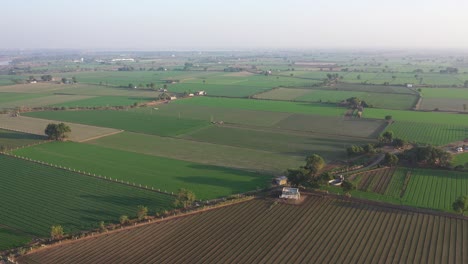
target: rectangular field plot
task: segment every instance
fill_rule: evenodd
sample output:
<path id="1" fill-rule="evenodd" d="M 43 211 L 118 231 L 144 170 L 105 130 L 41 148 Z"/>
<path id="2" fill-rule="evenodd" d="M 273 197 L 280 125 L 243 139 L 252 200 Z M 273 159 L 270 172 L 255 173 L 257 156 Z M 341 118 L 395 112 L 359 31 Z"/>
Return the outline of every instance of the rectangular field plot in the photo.
<path id="1" fill-rule="evenodd" d="M 111 106 L 128 106 L 132 105 L 136 103 L 140 103 L 147 102 L 153 100 L 152 98 L 144 97 L 136 97 L 114 96 L 97 96 L 95 97 L 68 102 L 64 103 L 59 103 L 51 106 L 58 107 L 88 107 Z"/>
<path id="2" fill-rule="evenodd" d="M 54 94 L 78 95 L 99 96 L 116 96 L 137 97 L 141 97 L 153 99 L 157 99 L 160 93 L 156 91 L 152 91 L 144 89 L 140 89 L 128 88 L 127 86 L 123 87 L 111 86 L 101 85 L 83 84 L 79 83 L 77 84 L 73 84 L 61 85 L 60 89 L 54 90 Z"/>
<path id="3" fill-rule="evenodd" d="M 457 125 L 451 125 L 435 124 L 412 122 L 401 121 L 397 121 L 387 127 L 385 131 L 393 131 L 395 136 L 396 137 L 404 139 L 408 141 L 420 143 L 427 143 L 435 145 L 443 145 L 448 144 L 452 142 L 464 140 L 464 139 L 468 138 L 468 123 Z"/>
<path id="4" fill-rule="evenodd" d="M 118 222 L 120 215 L 125 214 L 136 218 L 137 205 L 146 205 L 152 213 L 160 210 L 170 208 L 173 200 L 171 196 L 139 189 L 121 184 L 114 183 L 27 161 L 22 160 L 0 154 L 0 173 L 2 200 L 0 204 L 0 211 L 9 213 L 0 213 L 0 226 L 6 226 L 20 231 L 19 239 L 24 239 L 24 234 L 40 237 L 49 237 L 50 227 L 55 224 L 61 224 L 66 233 L 74 232 L 98 227 L 99 221 L 112 222 Z M 0 232 L 0 237 L 6 234 Z"/>
<path id="5" fill-rule="evenodd" d="M 451 111 L 455 111 L 462 112 L 466 111 L 464 107 L 468 107 L 468 99 L 443 98 L 423 98 L 422 103 L 420 107 L 420 109 L 425 110 L 430 110 L 428 111 L 434 110 Z M 466 92 L 467 94 L 468 92 L 468 88 Z"/>
<path id="6" fill-rule="evenodd" d="M 364 109 L 363 116 L 365 118 L 384 119 L 386 115 L 392 116 L 393 120 L 398 121 L 406 121 L 439 125 L 453 125 L 460 126 L 468 123 L 468 115 L 464 114 L 451 113 L 435 112 L 410 111 L 396 110 L 384 109 L 369 108 Z"/>
<path id="7" fill-rule="evenodd" d="M 32 236 L 28 235 L 16 230 L 13 230 L 3 227 L 0 222 L 0 251 L 9 249 L 17 247 L 24 245 L 28 243 L 32 240 Z"/>
<path id="8" fill-rule="evenodd" d="M 68 142 L 54 142 L 21 149 L 14 152 L 15 154 L 79 170 L 102 175 L 116 179 L 122 180 L 171 192 L 176 192 L 180 188 L 185 188 L 194 192 L 199 199 L 205 200 L 253 190 L 266 187 L 272 176 L 263 175 L 250 172 L 221 167 L 200 164 L 125 151 L 85 144 Z"/>
<path id="9" fill-rule="evenodd" d="M 209 95 L 214 96 L 237 97 L 247 97 L 268 90 L 273 87 L 265 87 L 242 85 L 236 85 L 214 84 L 205 84 L 183 83 L 175 84 L 169 86 L 168 88 L 170 92 L 176 92 L 180 93 L 187 92 L 193 92 L 201 90 L 205 91 Z"/>
<path id="10" fill-rule="evenodd" d="M 433 263 L 468 263 L 465 247 L 468 243 L 468 220 L 399 210 L 368 204 L 309 196 L 301 206 L 294 206 L 281 203 L 275 204 L 273 200 L 255 200 L 172 220 L 147 225 L 90 239 L 86 239 L 46 249 L 21 257 L 19 263 L 55 263 L 62 259 L 71 263 L 82 262 L 84 258 L 91 263 L 149 263 L 153 262 L 172 263 Z M 341 224 L 333 224 L 338 219 Z"/>
<path id="11" fill-rule="evenodd" d="M 25 84 L 20 84 L 4 86 L 0 86 L 0 92 L 22 93 L 31 93 L 35 94 L 39 93 L 44 94 L 51 94 L 56 91 L 68 86 L 65 85 L 53 83 L 41 83 L 31 84 L 27 83 Z"/>
<path id="12" fill-rule="evenodd" d="M 45 136 L 44 130 L 48 124 L 53 123 L 57 123 L 57 121 L 35 118 L 28 117 L 24 116 L 14 117 L 4 114 L 0 115 L 0 129 L 4 129 L 23 132 L 43 136 Z M 82 141 L 111 134 L 120 132 L 120 130 L 113 129 L 111 128 L 97 127 L 79 124 L 70 123 L 66 122 L 67 125 L 69 125 L 72 131 L 69 136 L 69 139 L 73 141 Z"/>
<path id="13" fill-rule="evenodd" d="M 370 140 L 352 138 L 327 135 L 315 135 L 282 131 L 272 131 L 250 128 L 223 126 L 213 126 L 208 128 L 204 129 L 185 135 L 184 138 L 222 145 L 226 145 L 257 150 L 263 150 L 287 156 L 296 156 L 304 158 L 306 156 L 315 153 L 322 155 L 325 159 L 332 160 L 345 157 L 345 147 L 354 144 L 364 144 L 370 142 Z"/>
<path id="14" fill-rule="evenodd" d="M 0 146 L 7 150 L 19 147 L 37 143 L 41 142 L 46 140 L 46 137 L 37 135 L 18 132 L 8 130 L 0 129 Z"/>
<path id="15" fill-rule="evenodd" d="M 274 125 L 273 127 L 288 130 L 308 131 L 306 132 L 334 135 L 340 135 L 353 137 L 372 138 L 376 138 L 385 127 L 386 125 L 382 120 L 364 119 L 345 119 L 342 117 L 334 117 L 315 115 L 310 115 L 294 114 Z"/>
<path id="16" fill-rule="evenodd" d="M 453 166 L 461 165 L 464 166 L 468 163 L 468 153 L 464 153 L 462 154 L 458 154 L 454 156 L 452 163 Z"/>
<path id="17" fill-rule="evenodd" d="M 463 99 L 468 100 L 468 89 L 464 88 L 423 88 L 422 90 L 422 94 L 424 98 L 432 98 L 437 99 L 441 98 L 452 99 Z"/>
<path id="18" fill-rule="evenodd" d="M 273 174 L 283 173 L 285 169 L 297 167 L 304 164 L 304 157 L 280 153 L 275 153 L 258 149 L 236 147 L 209 143 L 168 137 L 161 137 L 153 135 L 140 134 L 128 132 L 124 132 L 114 135 L 100 138 L 86 143 L 105 147 L 151 155 L 165 157 L 193 162 L 218 166 L 237 168 L 256 171 L 264 171 Z M 341 148 L 338 153 L 344 153 Z"/>
<path id="19" fill-rule="evenodd" d="M 275 112 L 290 113 L 311 114 L 327 116 L 343 116 L 346 109 L 330 105 L 309 103 L 293 102 L 286 102 L 266 100 L 251 100 L 247 99 L 225 98 L 198 97 L 185 100 L 179 100 L 174 102 L 174 104 L 178 104 L 225 108 L 234 109 L 238 109 L 258 111 L 264 111 Z"/>
<path id="20" fill-rule="evenodd" d="M 458 196 L 468 194 L 468 173 L 448 171 L 431 170 L 419 169 L 411 170 L 410 180 L 402 200 L 409 205 L 445 210 L 446 211 L 452 211 L 452 204 Z"/>
<path id="21" fill-rule="evenodd" d="M 273 89 L 263 93 L 254 96 L 254 98 L 265 99 L 273 100 L 277 100 L 292 101 L 299 97 L 300 97 L 306 94 L 310 93 L 310 90 L 306 89 L 282 88 L 276 88 L 278 89 Z"/>
<path id="22" fill-rule="evenodd" d="M 46 95 L 48 96 L 35 97 L 35 98 L 5 102 L 0 103 L 0 108 L 8 108 L 25 107 L 29 108 L 36 107 L 42 107 L 54 105 L 71 101 L 81 100 L 85 99 L 92 98 L 91 96 L 75 95 Z"/>
<path id="23" fill-rule="evenodd" d="M 52 111 L 32 112 L 27 114 L 27 116 L 41 118 L 84 124 L 88 125 L 99 126 L 136 132 L 166 136 L 174 136 L 188 132 L 192 130 L 200 128 L 207 125 L 207 121 L 169 117 L 158 115 L 147 115 L 131 111 L 119 110 L 88 110 L 84 111 Z"/>
<path id="24" fill-rule="evenodd" d="M 6 108 L 14 102 L 26 100 L 47 96 L 48 95 L 40 94 L 36 94 L 18 93 L 4 92 L 0 92 L 0 109 L 2 108 Z"/>

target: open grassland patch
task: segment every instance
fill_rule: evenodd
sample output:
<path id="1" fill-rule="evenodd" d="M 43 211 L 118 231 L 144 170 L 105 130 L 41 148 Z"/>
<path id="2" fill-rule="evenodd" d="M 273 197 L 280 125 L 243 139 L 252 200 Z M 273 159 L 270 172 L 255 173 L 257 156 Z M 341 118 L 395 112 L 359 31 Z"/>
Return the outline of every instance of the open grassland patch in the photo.
<path id="1" fill-rule="evenodd" d="M 314 135 L 281 131 L 273 131 L 250 128 L 217 126 L 213 126 L 208 128 L 184 135 L 185 138 L 222 145 L 226 145 L 257 150 L 263 150 L 283 155 L 285 158 L 289 156 L 298 156 L 303 158 L 314 153 L 318 153 L 328 160 L 333 160 L 345 157 L 345 148 L 352 144 L 363 144 L 371 141 L 347 137 L 343 137 L 326 135 Z"/>
<path id="2" fill-rule="evenodd" d="M 0 115 L 0 129 L 4 129 L 23 132 L 36 135 L 45 136 L 45 129 L 48 124 L 53 123 L 57 123 L 57 121 L 28 117 L 24 116 L 14 117 L 4 114 Z M 69 139 L 73 141 L 81 141 L 101 136 L 119 132 L 120 130 L 109 128 L 91 126 L 79 124 L 71 123 L 65 123 L 69 125 L 72 131 L 69 136 Z"/>
<path id="3" fill-rule="evenodd" d="M 0 214 L 0 225 L 9 227 L 18 232 L 7 232 L 19 243 L 25 240 L 25 234 L 38 237 L 48 237 L 51 225 L 60 224 L 66 233 L 89 229 L 98 227 L 99 221 L 112 222 L 118 222 L 120 215 L 125 214 L 136 218 L 137 205 L 144 205 L 148 207 L 151 213 L 170 208 L 173 200 L 171 196 L 106 181 L 35 163 L 22 160 L 0 154 L 0 173 L 2 200 L 0 204 L 0 210 L 5 213 Z M 6 235 L 0 231 L 0 237 Z"/>
<path id="4" fill-rule="evenodd" d="M 123 110 L 87 110 L 85 111 L 52 111 L 32 112 L 27 114 L 27 116 L 41 118 L 91 125 L 119 129 L 136 132 L 166 136 L 175 136 L 181 134 L 206 126 L 208 122 L 204 121 L 157 115 L 147 115 L 136 112 Z"/>
<path id="5" fill-rule="evenodd" d="M 423 98 L 422 103 L 420 109 L 423 110 L 432 110 L 453 111 L 463 112 L 467 111 L 468 109 L 468 99 L 442 98 L 425 98 L 427 97 Z M 468 88 L 466 92 L 468 93 Z M 465 109 L 466 106 L 466 110 Z"/>
<path id="6" fill-rule="evenodd" d="M 468 138 L 468 123 L 462 123 L 458 125 L 438 124 L 438 120 L 434 120 L 435 124 L 405 121 L 397 121 L 393 123 L 386 128 L 386 131 L 390 131 L 394 132 L 395 137 L 401 138 L 412 142 L 433 144 L 434 145 L 443 145 Z"/>
<path id="7" fill-rule="evenodd" d="M 340 117 L 314 115 L 294 114 L 282 120 L 273 126 L 276 128 L 305 131 L 313 133 L 348 136 L 353 137 L 376 138 L 385 127 L 386 125 L 382 120 L 364 119 L 355 118 L 347 119 Z"/>
<path id="8" fill-rule="evenodd" d="M 63 142 L 55 142 L 22 149 L 13 152 L 18 155 L 87 172 L 98 174 L 127 182 L 139 184 L 164 191 L 177 192 L 179 188 L 185 188 L 194 192 L 199 199 L 205 200 L 253 190 L 265 187 L 270 182 L 271 176 L 222 167 L 201 164 L 119 150 L 81 143 Z"/>
<path id="9" fill-rule="evenodd" d="M 152 262 L 173 263 L 417 263 L 435 262 L 440 263 L 468 263 L 468 255 L 464 247 L 468 242 L 468 224 L 467 220 L 387 208 L 375 205 L 315 197 L 307 197 L 303 205 L 295 206 L 280 203 L 274 204 L 272 200 L 255 200 L 177 219 L 148 225 L 95 238 L 82 240 L 29 254 L 20 259 L 19 263 L 52 263 L 64 260 L 71 263 L 86 261 L 94 263 L 148 263 Z"/>
<path id="10" fill-rule="evenodd" d="M 209 143 L 168 137 L 161 137 L 153 135 L 140 134 L 127 132 L 114 135 L 87 142 L 95 145 L 145 154 L 158 156 L 217 166 L 230 167 L 258 171 L 263 171 L 276 174 L 282 173 L 285 169 L 298 167 L 304 163 L 304 156 L 298 156 L 288 155 L 281 153 L 275 153 L 258 149 L 228 146 Z"/>
<path id="11" fill-rule="evenodd" d="M 46 140 L 46 137 L 37 135 L 18 132 L 8 130 L 0 129 L 0 146 L 8 150 L 9 149 L 17 148 L 22 146 L 26 146 L 32 144 L 38 143 L 42 141 Z"/>

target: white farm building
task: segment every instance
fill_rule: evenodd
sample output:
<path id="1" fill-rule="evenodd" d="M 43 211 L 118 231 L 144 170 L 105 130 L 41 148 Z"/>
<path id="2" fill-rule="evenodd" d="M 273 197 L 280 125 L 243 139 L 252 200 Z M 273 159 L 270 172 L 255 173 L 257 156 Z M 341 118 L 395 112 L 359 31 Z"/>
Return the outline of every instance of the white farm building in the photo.
<path id="1" fill-rule="evenodd" d="M 279 197 L 281 198 L 288 199 L 292 199 L 296 200 L 300 199 L 300 193 L 298 188 L 283 187 L 281 196 Z"/>

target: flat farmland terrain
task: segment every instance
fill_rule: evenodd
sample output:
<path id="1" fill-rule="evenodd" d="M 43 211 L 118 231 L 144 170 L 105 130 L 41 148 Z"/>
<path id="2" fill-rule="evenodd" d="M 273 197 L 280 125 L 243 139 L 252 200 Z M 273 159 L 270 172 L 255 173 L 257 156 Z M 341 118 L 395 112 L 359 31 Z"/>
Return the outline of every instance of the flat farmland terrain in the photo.
<path id="1" fill-rule="evenodd" d="M 157 115 L 144 115 L 133 111 L 117 110 L 87 110 L 83 111 L 49 111 L 33 112 L 24 114 L 31 117 L 51 119 L 66 122 L 71 122 L 94 126 L 99 126 L 136 132 L 166 136 L 174 136 L 185 133 L 206 126 L 208 122 L 199 120 L 187 119 Z"/>
<path id="2" fill-rule="evenodd" d="M 254 98 L 262 99 L 277 100 L 281 100 L 292 101 L 299 97 L 300 97 L 311 92 L 310 91 L 309 89 L 304 89 L 282 88 L 276 88 L 278 89 L 273 89 L 263 93 L 255 95 Z"/>
<path id="3" fill-rule="evenodd" d="M 127 87 L 126 83 L 125 87 L 121 87 L 101 85 L 97 85 L 77 83 L 78 84 L 66 84 L 60 85 L 60 89 L 54 90 L 54 93 L 59 94 L 79 95 L 98 96 L 116 96 L 137 97 L 141 97 L 153 99 L 157 99 L 160 94 L 159 92 L 139 88 L 137 89 Z M 134 85 L 138 85 L 135 82 Z"/>
<path id="4" fill-rule="evenodd" d="M 464 123 L 457 125 L 412 122 L 406 121 L 396 121 L 387 127 L 385 131 L 393 131 L 396 137 L 404 139 L 408 141 L 420 143 L 427 143 L 435 145 L 443 145 L 468 138 L 468 123 Z M 433 121 L 437 123 L 437 120 Z"/>
<path id="5" fill-rule="evenodd" d="M 27 83 L 23 84 L 19 84 L 3 86 L 0 86 L 0 92 L 22 93 L 44 94 L 47 93 L 47 94 L 51 94 L 58 90 L 62 89 L 68 85 L 66 85 L 49 82 L 47 83 L 41 83 L 31 84 Z"/>
<path id="6" fill-rule="evenodd" d="M 468 99 L 452 98 L 423 98 L 422 103 L 420 109 L 425 110 L 434 110 L 438 109 L 444 111 L 455 111 L 462 112 L 466 111 L 464 108 L 464 104 L 467 108 L 468 106 Z M 466 92 L 468 93 L 468 88 Z"/>
<path id="7" fill-rule="evenodd" d="M 91 96 L 77 95 L 47 95 L 45 96 L 41 96 L 29 99 L 20 100 L 16 100 L 9 102 L 4 102 L 0 103 L 0 108 L 6 108 L 27 107 L 29 108 L 34 107 L 50 106 L 67 102 L 80 100 L 92 98 Z"/>
<path id="8" fill-rule="evenodd" d="M 168 86 L 170 92 L 184 93 L 185 92 L 195 92 L 201 90 L 205 91 L 208 95 L 213 96 L 236 97 L 245 97 L 266 91 L 273 87 L 250 86 L 246 85 L 237 85 L 215 84 L 207 83 L 209 84 L 187 83 L 179 83 Z"/>
<path id="9" fill-rule="evenodd" d="M 466 88 L 423 88 L 422 91 L 424 98 L 433 98 L 437 99 L 439 98 L 458 99 L 467 99 L 468 101 L 468 89 Z"/>
<path id="10" fill-rule="evenodd" d="M 435 112 L 410 111 L 396 110 L 384 109 L 368 108 L 363 111 L 363 117 L 366 118 L 384 119 L 386 115 L 391 115 L 394 121 L 408 121 L 413 122 L 433 124 L 440 125 L 456 125 L 460 126 L 468 123 L 468 115 L 466 114 Z"/>
<path id="11" fill-rule="evenodd" d="M 86 142 L 91 144 L 105 147 L 151 155 L 211 165 L 244 169 L 258 171 L 264 171 L 273 174 L 278 174 L 283 173 L 285 169 L 298 167 L 304 163 L 304 156 L 294 156 L 293 152 L 289 153 L 278 153 L 267 151 L 260 149 L 252 149 L 249 145 L 247 148 L 222 145 L 179 138 L 165 137 L 127 132 L 117 134 Z M 343 152 L 340 148 L 338 153 Z"/>
<path id="12" fill-rule="evenodd" d="M 0 114 L 0 129 L 14 130 L 36 135 L 45 136 L 44 130 L 49 123 L 56 123 L 58 121 L 35 118 L 28 117 L 24 116 L 16 117 L 11 117 L 5 114 Z M 97 127 L 79 124 L 70 123 L 66 122 L 70 127 L 72 131 L 70 135 L 69 139 L 73 141 L 81 141 L 88 140 L 94 138 L 119 132 L 120 130 L 113 129 L 111 128 Z"/>
<path id="13" fill-rule="evenodd" d="M 349 201 L 341 201 L 327 198 L 308 197 L 302 206 L 293 206 L 280 203 L 275 205 L 272 200 L 256 200 L 172 220 L 142 226 L 134 229 L 121 231 L 91 239 L 82 240 L 38 251 L 21 257 L 18 263 L 74 263 L 78 262 L 101 263 L 150 263 L 154 262 L 163 263 L 464 263 L 468 262 L 468 254 L 465 249 L 468 244 L 468 220 L 404 211 Z M 341 224 L 333 224 L 338 219 Z"/>
<path id="14" fill-rule="evenodd" d="M 15 84 L 15 81 L 21 81 L 25 79 L 25 77 L 20 75 L 0 75 L 0 86 L 12 85 Z"/>
<path id="15" fill-rule="evenodd" d="M 30 235 L 25 234 L 19 231 L 8 228 L 2 226 L 1 228 L 0 226 L 0 250 L 5 250 L 17 247 L 19 247 L 28 243 L 32 241 L 32 236 Z"/>
<path id="16" fill-rule="evenodd" d="M 2 146 L 7 149 L 11 149 L 19 147 L 37 143 L 46 140 L 46 137 L 37 135 L 18 132 L 8 130 L 0 129 L 0 146 Z"/>
<path id="17" fill-rule="evenodd" d="M 119 150 L 81 143 L 65 142 L 54 142 L 25 148 L 13 152 L 17 155 L 24 156 L 29 158 L 46 162 L 121 180 L 171 192 L 177 192 L 179 188 L 185 188 L 194 192 L 198 199 L 205 200 L 253 190 L 266 187 L 271 181 L 272 176 L 228 168 L 201 164 Z"/>
<path id="18" fill-rule="evenodd" d="M 458 154 L 454 156 L 452 163 L 455 166 L 460 165 L 465 166 L 466 163 L 468 163 L 468 153 L 464 153 L 462 154 Z"/>
<path id="19" fill-rule="evenodd" d="M 143 97 L 136 97 L 114 96 L 98 96 L 89 98 L 52 105 L 52 106 L 57 107 L 88 107 L 111 106 L 129 106 L 135 103 L 141 103 L 148 102 L 153 100 L 153 98 Z"/>
<path id="20" fill-rule="evenodd" d="M 184 135 L 183 138 L 211 143 L 215 144 L 232 146 L 256 150 L 262 150 L 277 153 L 285 157 L 292 156 L 304 157 L 314 153 L 318 153 L 328 160 L 332 160 L 346 157 L 345 148 L 352 144 L 363 144 L 371 142 L 371 140 L 360 139 L 320 134 L 314 134 L 298 133 L 283 131 L 272 131 L 252 128 L 229 126 L 213 126 Z"/>
<path id="21" fill-rule="evenodd" d="M 152 212 L 170 208 L 173 200 L 171 196 L 106 181 L 35 163 L 14 158 L 8 156 L 0 155 L 0 179 L 2 183 L 0 189 L 3 197 L 0 206 L 1 212 L 9 212 L 0 215 L 0 228 L 4 226 L 12 231 L 0 233 L 0 237 L 5 236 L 13 237 L 12 244 L 17 244 L 23 241 L 26 234 L 32 237 L 48 237 L 52 225 L 61 224 L 66 232 L 74 232 L 98 227 L 99 221 L 118 222 L 120 215 L 125 214 L 136 218 L 137 205 L 145 205 Z"/>
<path id="22" fill-rule="evenodd" d="M 314 115 L 294 114 L 282 120 L 273 126 L 276 128 L 291 130 L 297 130 L 330 135 L 339 135 L 352 137 L 375 138 L 379 135 L 386 126 L 386 125 L 382 120 L 359 118 L 346 119 L 342 117 L 337 117 Z"/>
<path id="23" fill-rule="evenodd" d="M 0 108 L 4 108 L 14 102 L 33 99 L 45 96 L 47 96 L 48 95 L 40 94 L 34 94 L 20 93 L 4 92 L 0 92 Z"/>

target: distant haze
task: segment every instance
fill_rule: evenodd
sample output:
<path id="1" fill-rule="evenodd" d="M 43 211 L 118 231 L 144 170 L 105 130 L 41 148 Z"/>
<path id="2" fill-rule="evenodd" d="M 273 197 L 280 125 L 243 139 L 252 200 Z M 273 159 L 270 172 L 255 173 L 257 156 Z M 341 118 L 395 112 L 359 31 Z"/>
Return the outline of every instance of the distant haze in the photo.
<path id="1" fill-rule="evenodd" d="M 372 0 L 256 0 L 169 0 L 163 1 L 151 0 L 15 0 L 2 2 L 0 20 L 0 49 L 37 48 L 160 50 L 169 49 L 178 50 L 185 49 L 246 49 L 269 48 L 277 49 L 340 48 L 389 48 L 468 49 L 468 0 L 394 0 L 390 1 Z"/>

